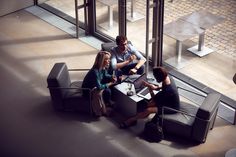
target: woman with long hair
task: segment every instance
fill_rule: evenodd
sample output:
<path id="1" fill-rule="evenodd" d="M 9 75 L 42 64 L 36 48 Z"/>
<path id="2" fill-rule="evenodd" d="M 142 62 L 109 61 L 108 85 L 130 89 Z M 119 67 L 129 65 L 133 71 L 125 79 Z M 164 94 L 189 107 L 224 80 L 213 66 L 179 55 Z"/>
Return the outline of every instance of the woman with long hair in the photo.
<path id="1" fill-rule="evenodd" d="M 115 84 L 116 80 L 116 78 L 109 74 L 108 75 L 108 70 L 107 70 L 110 64 L 110 59 L 111 55 L 109 52 L 105 51 L 99 51 L 95 59 L 94 63 L 92 67 L 86 75 L 83 81 L 82 87 L 84 88 L 88 88 L 92 89 L 96 86 L 96 89 L 93 94 L 93 100 L 92 106 L 94 115 L 99 116 L 103 115 L 108 116 L 107 106 L 109 106 L 112 104 L 111 97 L 111 91 L 109 87 L 110 87 Z M 89 93 L 84 93 L 85 97 Z"/>

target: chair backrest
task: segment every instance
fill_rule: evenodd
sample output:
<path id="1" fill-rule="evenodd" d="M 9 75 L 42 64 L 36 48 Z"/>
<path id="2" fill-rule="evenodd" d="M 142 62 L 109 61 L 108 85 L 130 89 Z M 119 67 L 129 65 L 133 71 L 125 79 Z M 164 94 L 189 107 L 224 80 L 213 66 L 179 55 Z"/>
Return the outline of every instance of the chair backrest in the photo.
<path id="1" fill-rule="evenodd" d="M 115 42 L 110 42 L 106 43 L 102 43 L 101 46 L 101 50 L 111 52 L 111 48 L 117 46 Z"/>
<path id="2" fill-rule="evenodd" d="M 208 133 L 209 129 L 211 129 L 213 128 L 217 113 L 219 105 L 221 95 L 218 93 L 209 93 L 199 108 L 196 114 L 196 117 L 193 125 L 192 134 L 192 138 L 198 141 L 203 142 L 204 142 Z"/>
<path id="3" fill-rule="evenodd" d="M 236 85 L 236 72 L 235 75 L 233 77 L 233 81 Z"/>
<path id="4" fill-rule="evenodd" d="M 111 52 L 111 48 L 114 47 L 118 46 L 117 45 L 116 42 L 109 42 L 105 43 L 102 43 L 101 46 L 101 50 Z M 127 41 L 129 42 L 127 43 L 132 45 L 131 41 Z"/>
<path id="5" fill-rule="evenodd" d="M 60 88 L 69 88 L 71 83 L 71 82 L 67 66 L 65 63 L 56 63 L 51 70 L 47 78 L 48 87 L 50 92 L 50 93 L 54 108 L 57 109 L 63 109 L 63 98 L 65 95 L 67 91 L 67 90 Z"/>

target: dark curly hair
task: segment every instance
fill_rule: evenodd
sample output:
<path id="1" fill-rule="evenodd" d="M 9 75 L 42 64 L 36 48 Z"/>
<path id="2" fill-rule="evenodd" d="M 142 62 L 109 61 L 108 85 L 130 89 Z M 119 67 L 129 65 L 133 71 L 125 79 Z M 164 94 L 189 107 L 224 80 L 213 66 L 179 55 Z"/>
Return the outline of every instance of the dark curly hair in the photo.
<path id="1" fill-rule="evenodd" d="M 122 43 L 124 43 L 127 39 L 127 37 L 123 35 L 120 35 L 116 37 L 116 44 L 119 45 Z"/>
<path id="2" fill-rule="evenodd" d="M 153 70 L 153 74 L 155 78 L 157 81 L 157 82 L 161 82 L 165 80 L 167 76 L 168 75 L 166 70 L 162 67 L 154 67 Z"/>

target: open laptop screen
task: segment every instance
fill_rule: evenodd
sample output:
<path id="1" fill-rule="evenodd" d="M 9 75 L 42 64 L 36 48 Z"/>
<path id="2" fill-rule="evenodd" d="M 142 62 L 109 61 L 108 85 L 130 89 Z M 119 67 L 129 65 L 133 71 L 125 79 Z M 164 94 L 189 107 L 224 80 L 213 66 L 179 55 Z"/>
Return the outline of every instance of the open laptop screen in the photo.
<path id="1" fill-rule="evenodd" d="M 146 99 L 149 100 L 151 99 L 151 93 L 150 95 L 148 87 L 144 86 L 142 82 L 144 81 L 148 81 L 147 80 L 145 73 L 142 75 L 134 81 L 134 85 L 136 92 L 137 95 Z M 153 90 L 154 94 L 157 94 L 159 91 L 154 90 L 154 92 Z"/>
<path id="2" fill-rule="evenodd" d="M 145 73 L 143 74 L 139 77 L 133 82 L 136 92 L 140 91 L 143 87 L 144 88 L 142 81 L 143 83 L 143 81 L 147 81 Z"/>
<path id="3" fill-rule="evenodd" d="M 132 74 L 134 75 L 129 75 L 122 81 L 126 82 L 133 83 L 142 75 L 136 74 Z"/>

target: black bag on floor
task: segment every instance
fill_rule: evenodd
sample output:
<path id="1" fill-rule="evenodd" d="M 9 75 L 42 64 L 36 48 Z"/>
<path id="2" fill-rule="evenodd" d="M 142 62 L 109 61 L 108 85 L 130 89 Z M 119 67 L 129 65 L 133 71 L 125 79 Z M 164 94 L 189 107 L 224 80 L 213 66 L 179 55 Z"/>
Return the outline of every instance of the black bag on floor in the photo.
<path id="1" fill-rule="evenodd" d="M 144 135 L 145 140 L 149 141 L 150 142 L 160 142 L 164 137 L 162 128 L 159 123 L 159 121 L 157 121 L 157 122 L 152 120 L 147 122 L 146 122 L 143 133 Z"/>

